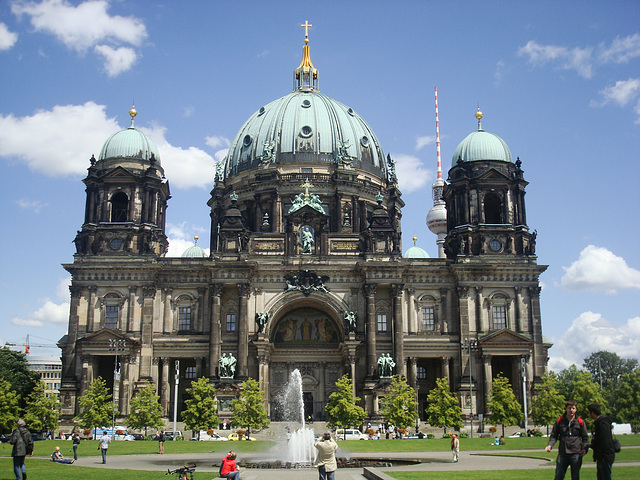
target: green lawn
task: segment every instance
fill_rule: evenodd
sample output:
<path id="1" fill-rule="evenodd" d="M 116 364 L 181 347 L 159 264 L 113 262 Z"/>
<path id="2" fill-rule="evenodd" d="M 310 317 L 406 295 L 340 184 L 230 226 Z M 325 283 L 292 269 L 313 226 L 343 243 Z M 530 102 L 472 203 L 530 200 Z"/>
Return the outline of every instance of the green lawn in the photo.
<path id="1" fill-rule="evenodd" d="M 547 480 L 553 477 L 553 469 L 535 469 L 533 470 L 502 470 L 480 471 L 450 472 L 428 472 L 428 476 L 429 480 L 450 480 L 456 476 L 462 477 L 466 480 L 491 480 L 507 478 L 510 480 Z M 637 467 L 625 467 L 614 464 L 612 475 L 616 480 L 637 480 L 639 472 Z M 398 480 L 425 480 L 425 472 L 392 472 L 386 471 L 387 474 Z M 582 467 L 580 476 L 582 480 L 596 480 L 596 468 L 583 468 Z M 571 477 L 568 471 L 566 478 Z"/>

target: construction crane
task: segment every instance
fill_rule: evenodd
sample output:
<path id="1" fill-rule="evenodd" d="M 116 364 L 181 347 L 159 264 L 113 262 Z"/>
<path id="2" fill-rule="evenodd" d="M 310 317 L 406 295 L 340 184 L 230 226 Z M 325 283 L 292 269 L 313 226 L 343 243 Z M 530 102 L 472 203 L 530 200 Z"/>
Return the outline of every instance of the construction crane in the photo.
<path id="1" fill-rule="evenodd" d="M 23 346 L 25 349 L 25 354 L 29 354 L 30 352 L 30 348 L 32 347 L 55 348 L 60 348 L 55 344 L 43 344 L 35 343 L 37 344 L 30 343 L 29 334 L 27 334 L 26 337 L 26 342 L 22 344 L 18 344 L 9 342 L 5 342 L 5 346 Z"/>

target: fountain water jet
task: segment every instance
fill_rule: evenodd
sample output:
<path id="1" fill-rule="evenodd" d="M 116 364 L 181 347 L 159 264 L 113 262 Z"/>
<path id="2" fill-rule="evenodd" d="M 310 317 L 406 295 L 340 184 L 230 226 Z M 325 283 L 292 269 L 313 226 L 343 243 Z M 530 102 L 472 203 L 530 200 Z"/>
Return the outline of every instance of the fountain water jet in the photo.
<path id="1" fill-rule="evenodd" d="M 285 421 L 298 424 L 299 428 L 292 429 L 288 438 L 287 451 L 287 461 L 294 463 L 303 465 L 310 464 L 314 461 L 316 452 L 314 446 L 314 431 L 305 426 L 303 394 L 302 387 L 302 376 L 297 368 L 291 373 L 283 395 L 280 399 L 280 406 L 284 416 Z"/>

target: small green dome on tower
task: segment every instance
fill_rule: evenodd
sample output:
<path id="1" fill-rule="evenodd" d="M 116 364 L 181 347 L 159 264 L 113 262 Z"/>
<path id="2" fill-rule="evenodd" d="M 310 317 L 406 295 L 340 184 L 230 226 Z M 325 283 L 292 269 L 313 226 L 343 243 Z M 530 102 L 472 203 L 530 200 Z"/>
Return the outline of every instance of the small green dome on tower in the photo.
<path id="1" fill-rule="evenodd" d="M 130 159 L 152 163 L 152 156 L 153 160 L 158 167 L 160 164 L 160 158 L 158 150 L 154 142 L 141 131 L 134 127 L 134 119 L 137 114 L 135 107 L 132 107 L 128 114 L 131 116 L 131 123 L 130 127 L 119 131 L 111 135 L 104 143 L 98 159 L 99 161 L 106 160 Z"/>
<path id="2" fill-rule="evenodd" d="M 487 131 L 483 130 L 481 126 L 482 112 L 478 109 L 475 115 L 478 120 L 478 129 L 470 134 L 457 146 L 452 157 L 452 167 L 456 165 L 459 160 L 463 162 L 490 160 L 509 162 L 513 162 L 510 150 L 505 141 L 499 136 Z"/>

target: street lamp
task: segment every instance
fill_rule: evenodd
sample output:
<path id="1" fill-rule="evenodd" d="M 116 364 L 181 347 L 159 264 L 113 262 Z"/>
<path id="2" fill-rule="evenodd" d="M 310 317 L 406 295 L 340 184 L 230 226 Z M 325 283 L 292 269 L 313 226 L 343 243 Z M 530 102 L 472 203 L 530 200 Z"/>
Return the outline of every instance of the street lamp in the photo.
<path id="1" fill-rule="evenodd" d="M 472 375 L 473 365 L 472 354 L 472 350 L 477 348 L 478 344 L 477 339 L 466 337 L 462 345 L 464 349 L 468 349 L 469 355 L 469 382 L 470 404 L 470 413 L 469 417 L 470 421 L 470 438 L 473 438 L 473 390 Z"/>
<path id="2" fill-rule="evenodd" d="M 116 395 L 116 387 L 119 386 L 120 374 L 118 362 L 118 353 L 124 352 L 124 348 L 126 343 L 124 339 L 109 339 L 109 350 L 115 353 L 114 372 L 113 386 L 112 393 L 112 440 L 115 441 L 115 423 L 116 401 L 116 396 L 120 397 L 119 396 L 119 387 L 117 390 L 118 395 Z"/>
<path id="3" fill-rule="evenodd" d="M 528 429 L 527 394 L 527 385 L 526 364 L 526 360 L 524 356 L 521 359 L 521 371 L 522 379 L 523 387 L 522 385 L 523 391 L 523 398 L 524 420 L 524 427 L 526 433 Z"/>
<path id="4" fill-rule="evenodd" d="M 179 380 L 180 364 L 179 360 L 175 360 L 175 365 L 174 400 L 173 423 L 173 440 L 175 440 L 177 436 L 176 434 L 177 412 L 178 402 Z"/>

